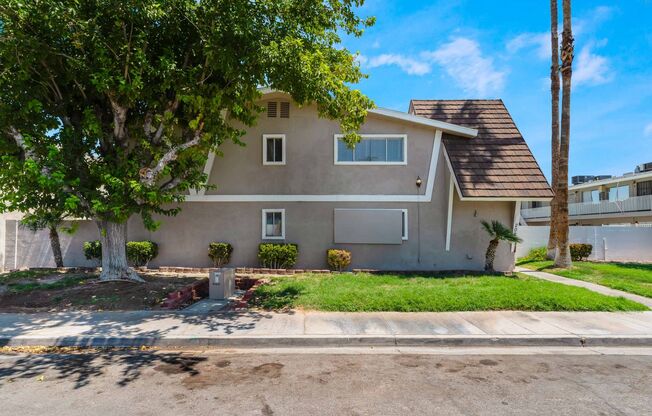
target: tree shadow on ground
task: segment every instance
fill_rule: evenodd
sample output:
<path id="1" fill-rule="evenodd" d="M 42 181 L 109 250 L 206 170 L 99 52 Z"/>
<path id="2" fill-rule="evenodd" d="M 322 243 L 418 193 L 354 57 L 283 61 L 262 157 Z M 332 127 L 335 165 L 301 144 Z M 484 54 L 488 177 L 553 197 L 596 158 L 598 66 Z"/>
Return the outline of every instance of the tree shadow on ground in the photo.
<path id="1" fill-rule="evenodd" d="M 31 355 L 21 356 L 18 360 L 9 362 L 0 366 L 0 389 L 2 384 L 20 379 L 28 379 L 43 376 L 48 372 L 48 378 L 52 372 L 57 380 L 72 380 L 75 390 L 89 385 L 93 379 L 104 375 L 104 369 L 109 366 L 119 366 L 121 370 L 121 376 L 115 383 L 122 388 L 141 377 L 145 370 L 159 366 L 164 367 L 167 374 L 186 374 L 192 376 L 199 374 L 196 366 L 207 359 L 203 357 L 189 356 L 179 353 L 160 353 L 152 351 L 143 351 L 89 350 L 91 351 L 72 354 L 57 354 Z"/>

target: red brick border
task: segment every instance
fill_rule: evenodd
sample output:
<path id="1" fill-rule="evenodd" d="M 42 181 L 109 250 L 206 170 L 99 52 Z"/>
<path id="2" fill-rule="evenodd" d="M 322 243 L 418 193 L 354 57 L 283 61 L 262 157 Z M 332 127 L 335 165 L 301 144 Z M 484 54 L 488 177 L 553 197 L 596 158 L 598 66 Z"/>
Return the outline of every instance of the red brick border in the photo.
<path id="1" fill-rule="evenodd" d="M 247 289 L 245 293 L 241 299 L 229 305 L 228 310 L 234 310 L 247 309 L 249 305 L 249 302 L 253 296 L 257 288 L 267 281 L 263 279 L 256 279 L 255 283 L 248 289 Z"/>
<path id="2" fill-rule="evenodd" d="M 207 297 L 209 290 L 209 279 L 205 278 L 184 287 L 169 294 L 165 300 L 161 303 L 161 307 L 165 309 L 179 309 L 195 300 Z"/>

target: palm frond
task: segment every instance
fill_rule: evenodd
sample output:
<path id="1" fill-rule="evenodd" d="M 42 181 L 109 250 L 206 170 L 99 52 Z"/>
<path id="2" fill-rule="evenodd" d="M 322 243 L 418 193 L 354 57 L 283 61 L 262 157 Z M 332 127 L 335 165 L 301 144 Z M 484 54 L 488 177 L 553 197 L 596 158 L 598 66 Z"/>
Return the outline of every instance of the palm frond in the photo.
<path id="1" fill-rule="evenodd" d="M 519 243 L 523 240 L 517 236 L 511 229 L 507 227 L 499 221 L 495 220 L 491 221 L 491 223 L 483 220 L 482 223 L 484 229 L 489 233 L 492 238 L 497 238 L 498 240 L 511 242 L 514 243 Z"/>

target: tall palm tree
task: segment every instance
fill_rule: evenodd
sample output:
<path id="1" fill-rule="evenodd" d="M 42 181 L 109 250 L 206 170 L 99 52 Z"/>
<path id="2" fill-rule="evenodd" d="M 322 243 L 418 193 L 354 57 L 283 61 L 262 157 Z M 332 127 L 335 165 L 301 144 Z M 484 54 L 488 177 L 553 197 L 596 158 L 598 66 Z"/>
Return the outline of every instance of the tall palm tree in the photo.
<path id="1" fill-rule="evenodd" d="M 571 0 L 562 0 L 563 22 L 561 57 L 562 94 L 561 117 L 560 148 L 558 174 L 556 188 L 556 198 L 558 214 L 558 225 L 556 232 L 557 248 L 554 265 L 559 268 L 567 268 L 571 266 L 571 261 L 569 244 L 568 199 L 568 176 L 569 154 L 570 128 L 571 82 L 574 50 L 571 20 Z"/>
<path id="2" fill-rule="evenodd" d="M 512 243 L 519 243 L 523 240 L 517 236 L 512 230 L 504 225 L 500 222 L 495 220 L 490 223 L 484 220 L 481 222 L 486 232 L 490 235 L 491 239 L 486 252 L 485 263 L 485 270 L 493 272 L 494 270 L 494 262 L 497 248 L 500 241 L 506 241 Z"/>
<path id="3" fill-rule="evenodd" d="M 552 163 L 551 176 L 552 188 L 556 190 L 559 165 L 560 140 L 559 111 L 560 78 L 559 73 L 559 45 L 558 22 L 558 4 L 557 0 L 550 0 L 551 18 L 551 45 L 552 59 L 550 76 L 551 78 L 551 94 L 552 98 L 551 117 L 552 122 L 551 155 Z M 554 260 L 557 246 L 557 234 L 558 222 L 557 198 L 553 197 L 551 203 L 550 230 L 547 251 L 547 256 L 550 260 Z"/>

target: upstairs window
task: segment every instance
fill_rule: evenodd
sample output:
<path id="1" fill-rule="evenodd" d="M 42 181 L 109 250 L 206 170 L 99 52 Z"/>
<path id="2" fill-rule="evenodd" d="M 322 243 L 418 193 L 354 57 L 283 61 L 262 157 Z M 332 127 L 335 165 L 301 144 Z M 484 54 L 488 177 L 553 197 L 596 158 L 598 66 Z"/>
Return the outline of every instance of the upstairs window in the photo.
<path id="1" fill-rule="evenodd" d="M 263 135 L 263 165 L 286 165 L 285 135 L 279 134 L 274 135 L 270 134 L 268 135 Z"/>
<path id="2" fill-rule="evenodd" d="M 352 165 L 405 165 L 407 162 L 407 135 L 377 134 L 361 135 L 361 141 L 357 143 L 353 149 L 349 148 L 343 140 L 343 135 L 335 135 L 335 164 Z"/>
<path id="3" fill-rule="evenodd" d="M 609 201 L 621 201 L 629 198 L 629 185 L 626 185 L 622 186 L 610 187 L 609 190 L 608 195 Z"/>
<path id="4" fill-rule="evenodd" d="M 638 182 L 636 185 L 637 192 L 637 196 L 639 196 L 652 195 L 652 181 L 646 181 L 642 182 Z"/>
<path id="5" fill-rule="evenodd" d="M 600 202 L 600 191 L 598 190 L 591 190 L 589 191 L 584 191 L 582 194 L 582 202 L 589 203 L 596 203 Z"/>

